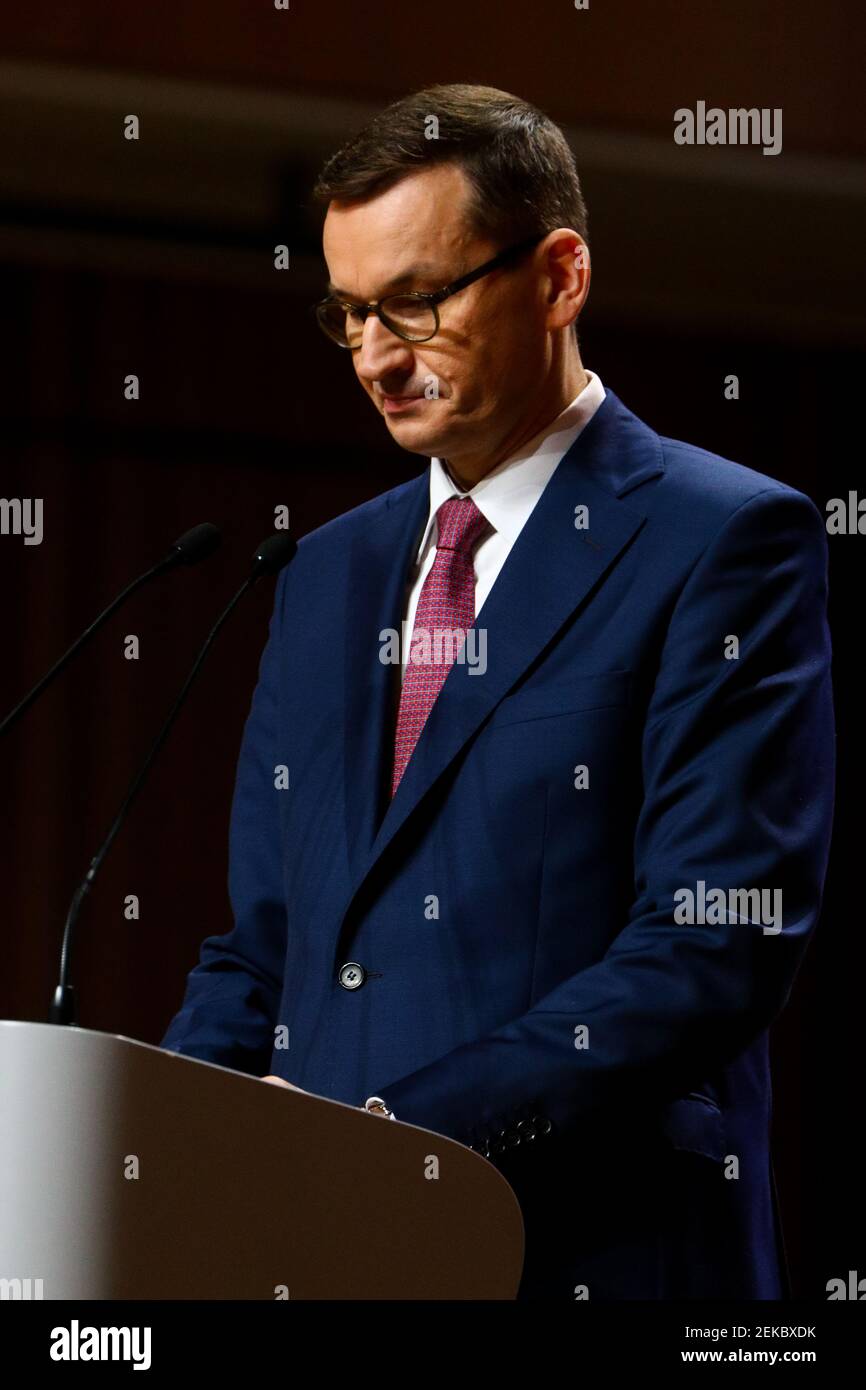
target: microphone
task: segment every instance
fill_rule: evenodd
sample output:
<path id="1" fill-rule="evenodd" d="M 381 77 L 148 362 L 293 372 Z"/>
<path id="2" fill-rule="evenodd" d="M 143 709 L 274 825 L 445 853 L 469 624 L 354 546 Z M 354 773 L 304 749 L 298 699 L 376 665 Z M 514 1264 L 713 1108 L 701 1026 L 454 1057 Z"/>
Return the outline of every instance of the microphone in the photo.
<path id="1" fill-rule="evenodd" d="M 59 980 L 50 1005 L 48 1021 L 53 1024 L 70 1025 L 75 1023 L 76 1007 L 75 991 L 70 982 L 70 970 L 75 929 L 83 902 L 130 809 L 185 702 L 191 687 L 218 633 L 241 598 L 260 578 L 277 573 L 290 562 L 297 550 L 297 543 L 285 532 L 271 534 L 259 545 L 253 555 L 250 574 L 222 612 L 207 637 L 140 770 L 133 780 L 106 837 L 74 894 L 67 914 L 61 951 Z"/>
<path id="2" fill-rule="evenodd" d="M 99 615 L 0 724 L 0 737 L 8 731 L 61 672 L 78 651 L 87 643 L 113 614 L 136 590 L 156 576 L 181 564 L 192 565 L 210 556 L 219 546 L 222 538 L 219 529 L 210 523 L 202 523 L 187 532 L 175 541 L 163 559 L 131 582 Z"/>

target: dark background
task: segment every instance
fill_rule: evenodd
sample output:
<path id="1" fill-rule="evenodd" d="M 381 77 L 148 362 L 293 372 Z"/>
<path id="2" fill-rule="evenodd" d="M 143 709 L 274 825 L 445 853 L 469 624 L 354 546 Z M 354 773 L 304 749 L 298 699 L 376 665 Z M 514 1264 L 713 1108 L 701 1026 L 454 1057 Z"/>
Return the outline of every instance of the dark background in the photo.
<path id="1" fill-rule="evenodd" d="M 433 81 L 484 81 L 535 101 L 564 126 L 574 146 L 589 208 L 594 284 L 580 330 L 584 363 L 655 429 L 726 455 L 806 491 L 820 507 L 862 484 L 862 379 L 866 362 L 866 129 L 861 110 L 864 21 L 856 2 L 604 0 L 579 13 L 569 0 L 417 6 L 300 3 L 278 13 L 270 0 L 174 0 L 141 6 L 84 0 L 75 7 L 53 3 L 0 20 L 0 496 L 45 498 L 45 539 L 40 547 L 0 535 L 0 713 L 6 712 L 115 592 L 194 522 L 211 519 L 226 531 L 224 551 L 200 569 L 165 577 L 133 600 L 1 746 L 4 911 L 0 950 L 0 1017 L 44 1019 L 67 905 L 214 616 L 241 580 L 249 552 L 273 527 L 274 506 L 288 504 L 297 535 L 424 469 L 427 460 L 398 450 L 354 380 L 350 363 L 318 335 L 305 307 L 325 288 L 309 188 L 321 159 L 383 102 Z M 177 1006 L 202 936 L 231 926 L 225 886 L 227 822 L 237 749 L 269 615 L 272 585 L 264 583 L 233 618 L 85 908 L 75 971 L 83 1025 L 157 1043 Z M 822 1298 L 827 1278 L 866 1272 L 860 1175 L 864 1164 L 859 1022 L 862 972 L 860 763 L 862 536 L 828 538 L 839 754 L 838 806 L 823 916 L 787 1011 L 773 1031 L 776 1161 L 797 1295 Z M 696 105 L 783 108 L 784 151 L 674 145 L 673 111 Z M 140 116 L 141 140 L 123 140 L 123 116 Z M 123 400 L 125 374 L 141 377 L 141 400 Z M 123 660 L 125 634 L 139 635 L 141 660 Z M 273 270 L 273 247 L 287 243 L 291 270 Z M 124 919 L 123 898 L 140 895 L 141 920 Z M 740 401 L 724 400 L 724 377 L 739 376 Z"/>

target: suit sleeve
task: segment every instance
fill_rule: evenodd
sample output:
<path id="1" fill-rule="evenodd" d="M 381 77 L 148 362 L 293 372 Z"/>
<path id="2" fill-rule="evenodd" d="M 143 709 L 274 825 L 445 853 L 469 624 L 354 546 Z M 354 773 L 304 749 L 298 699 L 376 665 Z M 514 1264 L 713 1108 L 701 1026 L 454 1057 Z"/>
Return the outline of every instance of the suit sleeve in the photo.
<path id="1" fill-rule="evenodd" d="M 286 947 L 286 907 L 279 852 L 279 819 L 275 781 L 275 731 L 279 697 L 281 624 L 287 570 L 279 575 L 268 638 L 261 658 L 258 681 L 245 727 L 239 756 L 231 815 L 229 851 L 229 890 L 235 925 L 227 934 L 209 937 L 201 944 L 199 962 L 189 974 L 183 1002 L 160 1044 L 162 1048 L 259 1076 L 269 1069 L 282 986 Z"/>
<path id="2" fill-rule="evenodd" d="M 402 1120 L 466 1141 L 473 1128 L 505 1123 L 525 1105 L 538 1106 L 563 1132 L 622 1100 L 674 1098 L 741 1053 L 773 1020 L 784 1005 L 819 912 L 831 832 L 835 753 L 827 607 L 827 544 L 822 517 L 808 497 L 775 485 L 751 498 L 732 513 L 690 571 L 671 613 L 642 733 L 643 796 L 634 834 L 634 897 L 625 922 L 612 924 L 611 945 L 599 962 L 565 980 L 521 1016 L 404 1077 L 384 1081 L 379 1093 Z M 765 901 L 782 906 L 779 931 L 760 915 L 724 912 L 722 922 L 682 923 L 682 889 L 696 891 L 699 879 L 710 888 L 767 890 Z"/>

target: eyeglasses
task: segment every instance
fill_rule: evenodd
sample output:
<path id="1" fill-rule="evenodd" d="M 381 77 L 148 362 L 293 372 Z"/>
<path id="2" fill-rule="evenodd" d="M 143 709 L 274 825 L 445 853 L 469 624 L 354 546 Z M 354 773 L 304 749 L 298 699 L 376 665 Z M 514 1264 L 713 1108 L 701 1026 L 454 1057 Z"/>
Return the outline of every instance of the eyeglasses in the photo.
<path id="1" fill-rule="evenodd" d="M 440 290 L 428 293 L 415 291 L 390 295 L 377 302 L 357 304 L 329 296 L 313 306 L 319 324 L 325 334 L 340 346 L 355 351 L 361 346 L 364 324 L 369 313 L 375 313 L 383 325 L 399 337 L 409 342 L 425 342 L 434 337 L 440 328 L 438 305 L 494 270 L 515 260 L 544 239 L 545 233 L 513 245 Z"/>

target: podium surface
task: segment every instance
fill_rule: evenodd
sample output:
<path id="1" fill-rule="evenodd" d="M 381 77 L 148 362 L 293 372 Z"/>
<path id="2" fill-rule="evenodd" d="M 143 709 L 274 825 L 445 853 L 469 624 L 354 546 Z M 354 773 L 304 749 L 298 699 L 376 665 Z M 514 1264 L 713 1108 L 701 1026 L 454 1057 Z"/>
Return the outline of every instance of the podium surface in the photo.
<path id="1" fill-rule="evenodd" d="M 524 1248 L 523 1222 L 517 1199 L 503 1176 L 479 1154 L 444 1136 L 116 1035 L 28 1022 L 0 1021 L 0 1280 L 40 1281 L 44 1299 L 513 1299 L 520 1280 Z"/>

